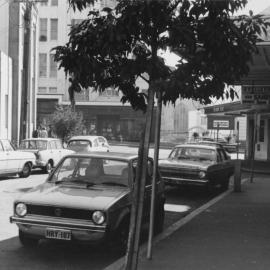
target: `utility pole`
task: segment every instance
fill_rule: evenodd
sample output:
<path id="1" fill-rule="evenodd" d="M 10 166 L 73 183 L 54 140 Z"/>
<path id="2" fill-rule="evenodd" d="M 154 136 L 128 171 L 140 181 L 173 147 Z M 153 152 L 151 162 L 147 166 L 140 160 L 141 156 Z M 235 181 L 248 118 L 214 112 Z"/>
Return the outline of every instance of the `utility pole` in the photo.
<path id="1" fill-rule="evenodd" d="M 27 118 L 28 97 L 29 77 L 29 56 L 31 40 L 30 41 L 31 35 L 31 20 L 32 2 L 31 2 L 27 0 L 23 2 L 25 2 L 24 24 L 24 38 L 23 59 L 23 74 L 21 98 L 21 111 L 20 132 L 20 140 L 24 139 L 26 138 Z"/>
<path id="2" fill-rule="evenodd" d="M 20 136 L 19 140 L 21 141 L 22 139 L 26 138 L 27 124 L 27 117 L 29 98 L 29 87 L 30 65 L 30 53 L 31 35 L 32 13 L 32 8 L 35 3 L 40 2 L 45 2 L 48 0 L 13 0 L 16 2 L 21 3 L 25 3 L 24 24 L 24 36 L 23 59 L 23 67 L 22 82 L 21 103 L 21 107 L 20 130 Z"/>

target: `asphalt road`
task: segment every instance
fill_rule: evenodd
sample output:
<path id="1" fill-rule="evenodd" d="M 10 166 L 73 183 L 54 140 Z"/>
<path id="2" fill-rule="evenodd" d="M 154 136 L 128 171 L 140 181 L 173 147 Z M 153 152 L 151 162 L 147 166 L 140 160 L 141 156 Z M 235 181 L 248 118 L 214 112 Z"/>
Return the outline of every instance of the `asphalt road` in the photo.
<path id="1" fill-rule="evenodd" d="M 117 254 L 109 251 L 103 246 L 96 247 L 78 245 L 66 243 L 42 240 L 37 248 L 30 250 L 23 247 L 19 244 L 17 226 L 9 223 L 9 217 L 13 211 L 12 206 L 13 200 L 28 189 L 41 183 L 46 180 L 47 175 L 37 170 L 29 178 L 21 179 L 16 177 L 4 178 L 0 178 L 0 270 L 14 270 L 18 269 L 23 270 L 35 269 L 42 270 L 51 270 L 55 269 L 59 270 L 92 269 L 102 269 L 114 261 L 118 258 Z M 182 189 L 166 187 L 165 224 L 166 228 L 192 211 L 213 198 L 217 193 L 210 196 L 201 189 Z M 136 153 L 138 151 L 134 148 L 118 146 L 119 147 L 112 147 L 112 151 L 132 152 Z M 160 154 L 160 158 L 167 157 L 169 150 L 161 150 Z M 152 149 L 149 155 L 153 155 Z"/>

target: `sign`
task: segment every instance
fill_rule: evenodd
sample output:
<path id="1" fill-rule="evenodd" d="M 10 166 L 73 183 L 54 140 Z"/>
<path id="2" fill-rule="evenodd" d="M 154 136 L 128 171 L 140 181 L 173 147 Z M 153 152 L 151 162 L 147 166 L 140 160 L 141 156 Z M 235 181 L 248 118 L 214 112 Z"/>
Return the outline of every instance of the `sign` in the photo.
<path id="1" fill-rule="evenodd" d="M 242 88 L 242 96 L 241 94 L 242 100 L 242 104 L 269 104 L 270 100 L 270 86 L 257 86 L 259 85 L 251 86 L 243 85 Z"/>
<path id="2" fill-rule="evenodd" d="M 210 115 L 208 116 L 207 117 L 207 129 L 222 130 L 234 130 L 234 117 L 232 116 L 222 116 L 214 115 Z"/>

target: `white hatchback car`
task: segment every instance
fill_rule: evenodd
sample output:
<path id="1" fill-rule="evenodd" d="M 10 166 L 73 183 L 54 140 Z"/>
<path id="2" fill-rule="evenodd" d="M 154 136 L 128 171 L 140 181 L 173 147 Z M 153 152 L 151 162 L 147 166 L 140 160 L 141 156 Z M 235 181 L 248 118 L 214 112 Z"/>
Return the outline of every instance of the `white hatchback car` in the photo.
<path id="1" fill-rule="evenodd" d="M 5 139 L 0 139 L 0 176 L 16 174 L 19 174 L 19 176 L 25 178 L 27 177 L 31 174 L 31 170 L 36 160 L 35 155 L 32 153 L 26 153 L 21 151 L 17 151 L 10 142 L 9 140 Z"/>
<path id="2" fill-rule="evenodd" d="M 85 135 L 81 136 L 75 136 L 71 137 L 67 144 L 67 148 L 76 152 L 87 152 L 91 151 L 104 152 L 109 152 L 109 145 L 106 139 L 102 136 L 90 136 Z"/>
<path id="3" fill-rule="evenodd" d="M 49 173 L 56 164 L 66 155 L 74 153 L 74 151 L 70 150 L 64 148 L 62 143 L 60 139 L 56 138 L 32 138 L 30 139 L 26 139 L 21 142 L 20 149 L 21 151 L 30 152 L 34 153 L 36 157 L 36 163 L 34 167 L 35 168 L 41 168 L 45 173 Z"/>

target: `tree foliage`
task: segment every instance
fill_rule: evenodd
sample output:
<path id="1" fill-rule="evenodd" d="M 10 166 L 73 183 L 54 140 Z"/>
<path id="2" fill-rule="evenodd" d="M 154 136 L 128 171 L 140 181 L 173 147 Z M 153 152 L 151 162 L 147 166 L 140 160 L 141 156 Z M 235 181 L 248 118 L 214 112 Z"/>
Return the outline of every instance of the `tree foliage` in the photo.
<path id="1" fill-rule="evenodd" d="M 53 131 L 56 135 L 64 141 L 67 141 L 67 139 L 74 135 L 81 135 L 84 127 L 82 114 L 73 110 L 71 106 L 57 106 L 55 111 L 52 115 L 51 119 L 51 123 Z"/>
<path id="2" fill-rule="evenodd" d="M 260 16 L 244 16 L 232 17 L 234 12 L 245 6 L 247 0 L 228 0 L 224 1 L 200 0 L 193 1 L 185 0 L 169 0 L 165 1 L 151 0 L 144 0 L 130 1 L 120 0 L 114 11 L 108 8 L 103 11 L 90 11 L 88 18 L 71 30 L 67 45 L 56 47 L 56 59 L 68 74 L 72 74 L 74 90 L 79 82 L 82 87 L 93 87 L 101 91 L 108 87 L 114 87 L 123 93 L 122 102 L 130 102 L 135 109 L 146 109 L 147 97 L 136 85 L 136 78 L 141 77 L 155 85 L 155 91 L 161 90 L 163 103 L 174 102 L 180 97 L 197 99 L 203 103 L 210 103 L 210 96 L 223 97 L 225 85 L 234 85 L 243 75 L 247 75 L 249 70 L 248 63 L 251 59 L 252 54 L 257 52 L 256 44 L 262 31 L 266 32 L 266 24 Z M 175 52 L 181 57 L 177 66 L 173 71 L 165 65 L 164 60 L 157 55 L 157 50 L 169 50 Z M 68 0 L 72 6 L 79 9 L 88 8 L 87 4 L 95 2 L 92 0 Z M 233 97 L 233 90 L 228 92 Z M 148 74 L 147 79 L 144 74 Z"/>

